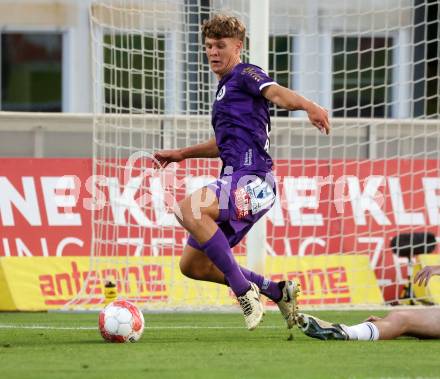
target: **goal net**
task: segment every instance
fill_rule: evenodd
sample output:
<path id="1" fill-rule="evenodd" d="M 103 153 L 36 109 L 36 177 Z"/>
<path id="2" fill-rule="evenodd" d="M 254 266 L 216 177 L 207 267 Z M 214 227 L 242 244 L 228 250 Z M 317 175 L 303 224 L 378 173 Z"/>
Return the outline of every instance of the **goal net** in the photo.
<path id="1" fill-rule="evenodd" d="M 151 154 L 155 151 L 181 147 L 203 142 L 213 135 L 209 114 L 218 80 L 209 71 L 200 32 L 201 23 L 217 11 L 237 15 L 247 26 L 266 16 L 269 28 L 260 41 L 267 41 L 267 47 L 256 44 L 254 34 L 247 40 L 243 60 L 248 62 L 249 54 L 264 48 L 268 53 L 266 62 L 251 62 L 264 66 L 278 83 L 294 89 L 330 110 L 332 130 L 331 136 L 321 135 L 310 125 L 303 112 L 293 112 L 272 108 L 271 152 L 274 159 L 278 190 L 277 200 L 265 219 L 233 250 L 238 260 L 274 279 L 293 278 L 302 284 L 301 304 L 308 306 L 372 305 L 430 299 L 429 292 L 416 293 L 408 278 L 421 263 L 436 261 L 436 242 L 440 236 L 440 159 L 439 7 L 437 1 L 409 0 L 356 1 L 210 0 L 102 0 L 93 2 L 90 10 L 92 43 L 94 58 L 94 182 L 93 243 L 90 273 L 78 298 L 71 304 L 89 306 L 102 302 L 102 286 L 106 280 L 115 281 L 119 296 L 130 299 L 146 309 L 226 307 L 235 303 L 227 287 L 185 279 L 179 271 L 179 259 L 188 236 L 175 220 L 172 211 L 174 203 L 219 175 L 219 160 L 194 159 L 157 171 L 152 168 Z"/>

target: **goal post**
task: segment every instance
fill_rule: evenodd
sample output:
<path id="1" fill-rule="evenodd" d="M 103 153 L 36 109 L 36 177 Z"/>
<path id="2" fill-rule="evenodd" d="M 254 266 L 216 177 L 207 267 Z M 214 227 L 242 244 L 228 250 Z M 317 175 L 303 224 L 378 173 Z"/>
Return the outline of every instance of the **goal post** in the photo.
<path id="1" fill-rule="evenodd" d="M 332 129 L 331 136 L 321 135 L 301 112 L 289 112 L 272 107 L 271 154 L 274 160 L 278 195 L 273 207 L 234 251 L 239 262 L 276 280 L 294 278 L 302 283 L 301 305 L 323 307 L 389 304 L 401 301 L 430 300 L 431 294 L 412 287 L 408 277 L 423 264 L 440 264 L 437 244 L 440 236 L 440 110 L 438 70 L 440 53 L 438 4 L 428 0 L 343 1 L 220 0 L 96 0 L 90 5 L 95 87 L 94 152 L 95 195 L 102 194 L 101 201 L 93 213 L 93 248 L 91 252 L 91 272 L 73 306 L 93 306 L 96 296 L 90 293 L 90 283 L 102 283 L 108 275 L 114 277 L 120 294 L 148 309 L 214 309 L 231 306 L 235 301 L 226 287 L 183 278 L 178 263 L 188 236 L 173 217 L 173 203 L 217 177 L 220 167 L 219 160 L 196 159 L 171 166 L 159 175 L 151 166 L 151 154 L 159 149 L 184 147 L 204 141 L 213 135 L 209 113 L 218 81 L 209 69 L 198 30 L 202 21 L 218 11 L 233 14 L 242 19 L 249 31 L 242 59 L 262 66 L 279 84 L 294 89 L 330 109 Z M 137 157 L 127 177 L 127 163 L 132 156 Z"/>
<path id="2" fill-rule="evenodd" d="M 259 66 L 264 70 L 268 72 L 269 64 L 269 0 L 257 0 L 250 2 L 249 33 L 249 58 L 250 62 Z M 257 273 L 264 274 L 266 251 L 266 231 L 267 219 L 264 215 L 252 228 L 249 232 L 246 239 L 246 245 L 247 267 Z"/>

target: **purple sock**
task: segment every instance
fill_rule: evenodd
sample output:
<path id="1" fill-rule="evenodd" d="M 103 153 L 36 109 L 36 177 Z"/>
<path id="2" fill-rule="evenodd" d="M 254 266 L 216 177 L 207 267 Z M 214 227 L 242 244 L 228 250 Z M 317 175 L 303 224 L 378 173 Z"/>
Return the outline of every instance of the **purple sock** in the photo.
<path id="1" fill-rule="evenodd" d="M 264 278 L 263 276 L 249 270 L 239 265 L 239 267 L 244 276 L 247 280 L 256 284 L 259 288 L 261 293 L 263 294 L 273 301 L 277 302 L 281 299 L 282 295 L 281 290 L 276 282 Z M 189 246 L 193 247 L 198 250 L 203 250 L 200 244 L 190 235 L 187 242 Z M 226 285 L 230 286 L 229 281 L 225 276 Z"/>
<path id="2" fill-rule="evenodd" d="M 214 235 L 208 241 L 201 245 L 202 250 L 205 252 L 210 259 L 224 275 L 230 287 L 236 296 L 240 296 L 246 293 L 250 289 L 250 284 L 243 274 L 233 255 L 228 242 L 223 232 L 219 228 Z"/>
<path id="3" fill-rule="evenodd" d="M 256 284 L 260 288 L 260 292 L 275 302 L 278 302 L 282 298 L 282 294 L 281 290 L 276 282 L 270 280 L 265 278 L 261 275 L 260 275 L 241 266 L 240 265 L 240 269 L 246 279 Z"/>

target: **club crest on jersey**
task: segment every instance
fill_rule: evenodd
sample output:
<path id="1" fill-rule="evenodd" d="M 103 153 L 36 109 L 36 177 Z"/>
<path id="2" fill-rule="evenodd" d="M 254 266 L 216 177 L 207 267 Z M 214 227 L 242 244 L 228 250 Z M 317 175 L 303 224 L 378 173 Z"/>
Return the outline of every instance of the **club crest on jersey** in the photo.
<path id="1" fill-rule="evenodd" d="M 226 87 L 224 84 L 218 93 L 216 97 L 216 100 L 219 101 L 223 98 L 226 92 Z"/>

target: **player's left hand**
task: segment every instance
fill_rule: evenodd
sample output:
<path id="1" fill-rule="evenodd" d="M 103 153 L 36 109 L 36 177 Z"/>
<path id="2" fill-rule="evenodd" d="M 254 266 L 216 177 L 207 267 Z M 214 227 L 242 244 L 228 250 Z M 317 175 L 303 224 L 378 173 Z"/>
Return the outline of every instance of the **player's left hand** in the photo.
<path id="1" fill-rule="evenodd" d="M 310 102 L 310 105 L 307 110 L 308 117 L 310 121 L 315 127 L 319 129 L 321 133 L 325 133 L 326 135 L 330 135 L 330 125 L 328 117 L 328 111 L 324 108 L 314 102 Z"/>
<path id="2" fill-rule="evenodd" d="M 433 275 L 440 275 L 440 265 L 434 266 L 436 265 L 432 266 L 429 266 L 425 267 L 417 273 L 414 279 L 414 284 L 421 286 L 425 286 L 426 287 L 429 281 Z"/>

